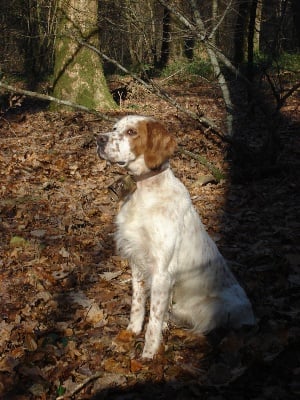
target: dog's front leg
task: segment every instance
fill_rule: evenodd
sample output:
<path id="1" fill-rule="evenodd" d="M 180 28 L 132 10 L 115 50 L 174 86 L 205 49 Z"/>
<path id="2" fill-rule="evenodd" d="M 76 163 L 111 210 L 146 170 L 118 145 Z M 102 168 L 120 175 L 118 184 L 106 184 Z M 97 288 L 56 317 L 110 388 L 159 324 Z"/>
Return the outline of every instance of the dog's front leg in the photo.
<path id="1" fill-rule="evenodd" d="M 159 347 L 161 339 L 161 336 L 164 318 L 167 309 L 169 305 L 169 301 L 171 292 L 171 278 L 166 274 L 164 275 L 157 273 L 153 275 L 151 287 L 151 295 L 150 314 L 149 321 L 146 332 L 145 337 L 145 343 L 142 355 L 143 358 L 148 358 L 152 359 Z"/>
<path id="2" fill-rule="evenodd" d="M 136 334 L 138 334 L 141 332 L 144 319 L 145 312 L 146 292 L 145 283 L 142 277 L 138 272 L 137 266 L 131 265 L 132 275 L 132 301 L 130 318 L 130 322 L 127 328 L 129 330 Z"/>

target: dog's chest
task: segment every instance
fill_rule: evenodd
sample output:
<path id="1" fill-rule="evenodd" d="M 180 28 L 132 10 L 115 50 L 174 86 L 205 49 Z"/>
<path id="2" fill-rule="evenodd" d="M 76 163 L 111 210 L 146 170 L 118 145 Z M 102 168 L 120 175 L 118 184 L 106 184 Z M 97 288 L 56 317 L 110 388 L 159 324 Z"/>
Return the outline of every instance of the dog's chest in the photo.
<path id="1" fill-rule="evenodd" d="M 152 256 L 163 250 L 163 246 L 164 240 L 170 240 L 179 229 L 184 211 L 190 204 L 188 195 L 180 182 L 176 180 L 170 171 L 165 171 L 161 176 L 155 177 L 150 181 L 138 186 L 136 191 L 128 198 L 122 206 L 117 216 L 116 221 L 117 230 L 116 235 L 116 242 L 118 251 L 126 258 L 144 259 Z"/>
<path id="2" fill-rule="evenodd" d="M 159 202 L 156 197 L 144 196 L 144 193 L 140 194 L 139 191 L 135 191 L 130 197 L 123 205 L 120 210 L 117 216 L 116 221 L 118 230 L 122 232 L 123 236 L 129 237 L 133 237 L 134 241 L 143 231 L 151 230 L 153 223 L 153 215 L 157 214 L 159 206 Z"/>
<path id="3" fill-rule="evenodd" d="M 145 256 L 149 243 L 149 230 L 151 230 L 151 220 L 149 217 L 149 213 L 145 211 L 145 207 L 137 202 L 136 196 L 133 195 L 122 207 L 117 215 L 116 222 L 117 229 L 116 234 L 116 242 L 118 251 L 126 258 L 141 258 Z"/>

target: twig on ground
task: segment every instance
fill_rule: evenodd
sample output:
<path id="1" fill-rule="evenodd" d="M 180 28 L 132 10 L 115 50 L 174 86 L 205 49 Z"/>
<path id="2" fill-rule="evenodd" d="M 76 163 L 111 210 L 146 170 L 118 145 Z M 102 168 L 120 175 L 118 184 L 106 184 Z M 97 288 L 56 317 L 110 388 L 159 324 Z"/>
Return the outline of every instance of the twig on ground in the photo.
<path id="1" fill-rule="evenodd" d="M 99 378 L 99 377 L 103 376 L 103 371 L 98 371 L 98 372 L 92 375 L 87 378 L 77 386 L 71 391 L 63 395 L 56 398 L 56 400 L 64 400 L 73 396 L 78 392 L 84 388 L 87 384 L 94 380 Z"/>

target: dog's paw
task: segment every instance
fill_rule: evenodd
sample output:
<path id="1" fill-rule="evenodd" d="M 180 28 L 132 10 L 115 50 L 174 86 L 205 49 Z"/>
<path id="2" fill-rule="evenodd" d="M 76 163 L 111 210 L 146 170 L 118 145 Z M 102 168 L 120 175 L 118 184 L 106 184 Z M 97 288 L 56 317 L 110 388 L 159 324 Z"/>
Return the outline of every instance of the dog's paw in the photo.
<path id="1" fill-rule="evenodd" d="M 141 333 L 142 329 L 142 326 L 141 328 L 140 324 L 130 322 L 129 325 L 128 325 L 126 330 L 136 335 L 138 335 Z"/>
<path id="2" fill-rule="evenodd" d="M 155 354 L 155 352 L 154 352 L 150 349 L 151 350 L 144 349 L 142 355 L 142 357 L 141 358 L 146 361 L 148 360 L 152 360 Z"/>
<path id="3" fill-rule="evenodd" d="M 141 357 L 142 360 L 146 362 L 148 361 L 155 360 L 158 362 L 160 361 L 162 356 L 163 357 L 165 353 L 165 347 L 163 343 L 160 343 L 160 344 L 157 349 L 154 349 L 156 348 L 145 345 Z"/>

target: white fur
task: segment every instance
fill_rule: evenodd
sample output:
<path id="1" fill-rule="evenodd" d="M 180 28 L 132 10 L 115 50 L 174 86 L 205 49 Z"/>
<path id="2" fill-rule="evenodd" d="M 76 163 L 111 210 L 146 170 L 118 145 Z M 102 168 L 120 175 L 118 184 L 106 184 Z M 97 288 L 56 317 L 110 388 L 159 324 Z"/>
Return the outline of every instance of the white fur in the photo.
<path id="1" fill-rule="evenodd" d="M 167 163 L 165 171 L 137 182 L 137 189 L 123 205 L 117 217 L 117 225 L 116 240 L 118 249 L 124 257 L 128 258 L 132 269 L 132 279 L 133 293 L 129 329 L 138 335 L 142 330 L 145 313 L 146 298 L 149 290 L 151 299 L 149 320 L 145 337 L 145 344 L 142 356 L 146 358 L 152 358 L 160 346 L 163 323 L 171 303 L 171 312 L 176 320 L 186 323 L 198 332 L 206 333 L 219 326 L 230 326 L 238 328 L 245 324 L 255 324 L 251 305 L 244 291 L 231 272 L 216 246 L 207 233 L 192 203 L 188 192 L 185 187 L 175 176 Z M 114 161 L 123 159 L 130 171 L 141 176 L 149 170 L 141 156 L 136 157 L 129 151 L 123 152 L 120 158 L 115 154 L 116 140 L 120 149 L 129 147 L 127 143 L 123 145 L 124 138 L 123 131 L 143 117 L 134 116 L 123 119 L 115 125 L 116 129 L 112 133 L 105 148 L 97 151 L 105 158 Z M 128 159 L 123 158 L 127 153 Z"/>

